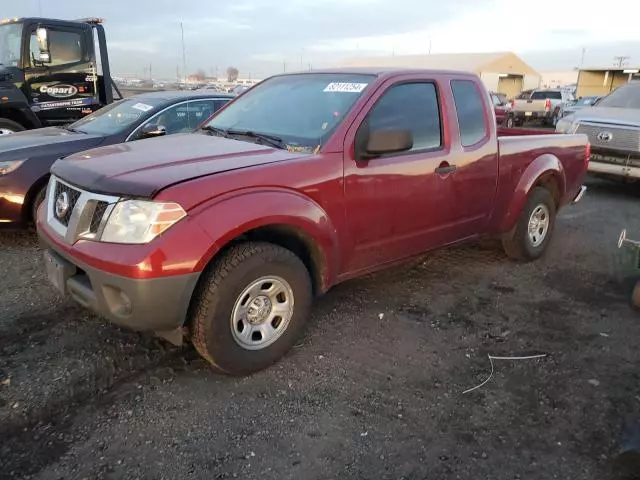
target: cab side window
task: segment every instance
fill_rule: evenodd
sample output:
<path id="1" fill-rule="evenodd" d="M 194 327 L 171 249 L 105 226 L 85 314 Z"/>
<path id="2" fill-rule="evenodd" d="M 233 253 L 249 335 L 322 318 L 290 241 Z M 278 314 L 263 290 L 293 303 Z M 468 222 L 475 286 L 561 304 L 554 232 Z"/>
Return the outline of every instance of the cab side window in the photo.
<path id="1" fill-rule="evenodd" d="M 435 83 L 425 82 L 413 83 L 399 84 L 389 88 L 373 107 L 366 120 L 369 130 L 408 130 L 412 132 L 413 138 L 413 147 L 410 152 L 436 149 L 442 146 L 440 111 Z"/>
<path id="2" fill-rule="evenodd" d="M 466 147 L 474 145 L 480 142 L 487 136 L 488 132 L 483 103 L 483 99 L 479 90 L 475 82 L 468 80 L 452 80 L 451 84 L 458 121 L 462 145 Z"/>
<path id="3" fill-rule="evenodd" d="M 48 34 L 51 57 L 51 63 L 45 64 L 48 66 L 56 66 L 76 63 L 83 61 L 83 48 L 82 44 L 83 40 L 82 34 L 79 32 L 56 30 L 49 30 Z M 35 30 L 31 33 L 30 44 L 30 59 L 32 67 L 38 66 L 34 60 L 39 59 L 40 51 Z"/>

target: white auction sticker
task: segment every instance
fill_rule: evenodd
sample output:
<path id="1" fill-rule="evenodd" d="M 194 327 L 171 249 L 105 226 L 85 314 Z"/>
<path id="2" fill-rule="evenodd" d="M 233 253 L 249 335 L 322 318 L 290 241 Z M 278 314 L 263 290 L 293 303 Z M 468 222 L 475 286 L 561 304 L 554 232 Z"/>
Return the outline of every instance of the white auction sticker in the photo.
<path id="1" fill-rule="evenodd" d="M 153 106 L 151 106 L 147 104 L 142 103 L 138 103 L 134 105 L 133 104 L 132 108 L 145 112 L 147 112 L 153 109 Z"/>
<path id="2" fill-rule="evenodd" d="M 332 82 L 325 87 L 324 92 L 338 92 L 355 93 L 359 93 L 363 91 L 367 87 L 368 83 L 360 83 L 338 82 Z"/>

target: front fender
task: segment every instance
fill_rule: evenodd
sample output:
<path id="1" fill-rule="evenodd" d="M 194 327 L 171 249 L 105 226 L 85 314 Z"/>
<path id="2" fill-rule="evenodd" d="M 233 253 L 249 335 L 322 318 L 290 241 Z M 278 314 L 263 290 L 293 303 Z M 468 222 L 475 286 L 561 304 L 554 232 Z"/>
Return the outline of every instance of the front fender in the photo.
<path id="1" fill-rule="evenodd" d="M 4 84 L 2 89 L 0 91 L 0 117 L 3 116 L 1 111 L 15 111 L 23 120 L 19 122 L 26 128 L 40 128 L 42 125 L 39 119 L 30 108 L 27 98 L 22 91 L 12 84 Z"/>
<path id="2" fill-rule="evenodd" d="M 203 269 L 216 253 L 231 241 L 254 229 L 269 226 L 285 226 L 300 236 L 311 249 L 318 267 L 319 279 L 324 290 L 333 284 L 338 273 L 339 251 L 337 230 L 328 215 L 316 202 L 296 191 L 278 188 L 272 188 L 267 190 L 237 191 L 199 206 L 190 213 L 212 241 L 212 246 L 198 262 L 197 270 Z"/>
<path id="3" fill-rule="evenodd" d="M 538 157 L 530 163 L 521 176 L 517 184 L 510 201 L 509 206 L 502 220 L 500 232 L 508 232 L 515 226 L 531 191 L 541 178 L 552 175 L 557 183 L 559 190 L 560 198 L 564 197 L 566 185 L 565 173 L 561 162 L 555 155 L 549 154 L 545 154 Z"/>

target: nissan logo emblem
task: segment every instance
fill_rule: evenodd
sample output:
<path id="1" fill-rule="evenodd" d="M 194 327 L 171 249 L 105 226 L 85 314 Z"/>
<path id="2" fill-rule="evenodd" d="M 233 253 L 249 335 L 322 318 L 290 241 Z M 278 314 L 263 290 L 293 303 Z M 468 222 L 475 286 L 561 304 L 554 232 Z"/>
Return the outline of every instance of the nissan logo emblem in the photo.
<path id="1" fill-rule="evenodd" d="M 613 138 L 613 136 L 611 132 L 605 131 L 603 131 L 598 133 L 597 138 L 599 141 L 606 142 L 610 142 Z"/>
<path id="2" fill-rule="evenodd" d="M 55 213 L 57 218 L 63 218 L 67 213 L 69 209 L 69 197 L 67 192 L 61 192 L 58 196 L 55 201 Z"/>

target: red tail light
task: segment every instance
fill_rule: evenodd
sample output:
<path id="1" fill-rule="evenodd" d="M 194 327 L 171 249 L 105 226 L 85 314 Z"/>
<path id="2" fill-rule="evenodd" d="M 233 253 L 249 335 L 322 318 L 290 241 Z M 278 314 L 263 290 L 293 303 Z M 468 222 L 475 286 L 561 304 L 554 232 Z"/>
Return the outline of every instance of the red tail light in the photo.
<path id="1" fill-rule="evenodd" d="M 546 111 L 550 111 L 551 109 L 551 101 L 550 99 L 546 99 L 545 104 L 545 109 Z"/>
<path id="2" fill-rule="evenodd" d="M 516 103 L 515 99 L 512 99 L 510 102 L 512 108 L 515 108 L 515 103 Z"/>
<path id="3" fill-rule="evenodd" d="M 587 165 L 588 167 L 590 157 L 591 149 L 591 145 L 588 141 L 585 147 L 585 165 Z"/>

